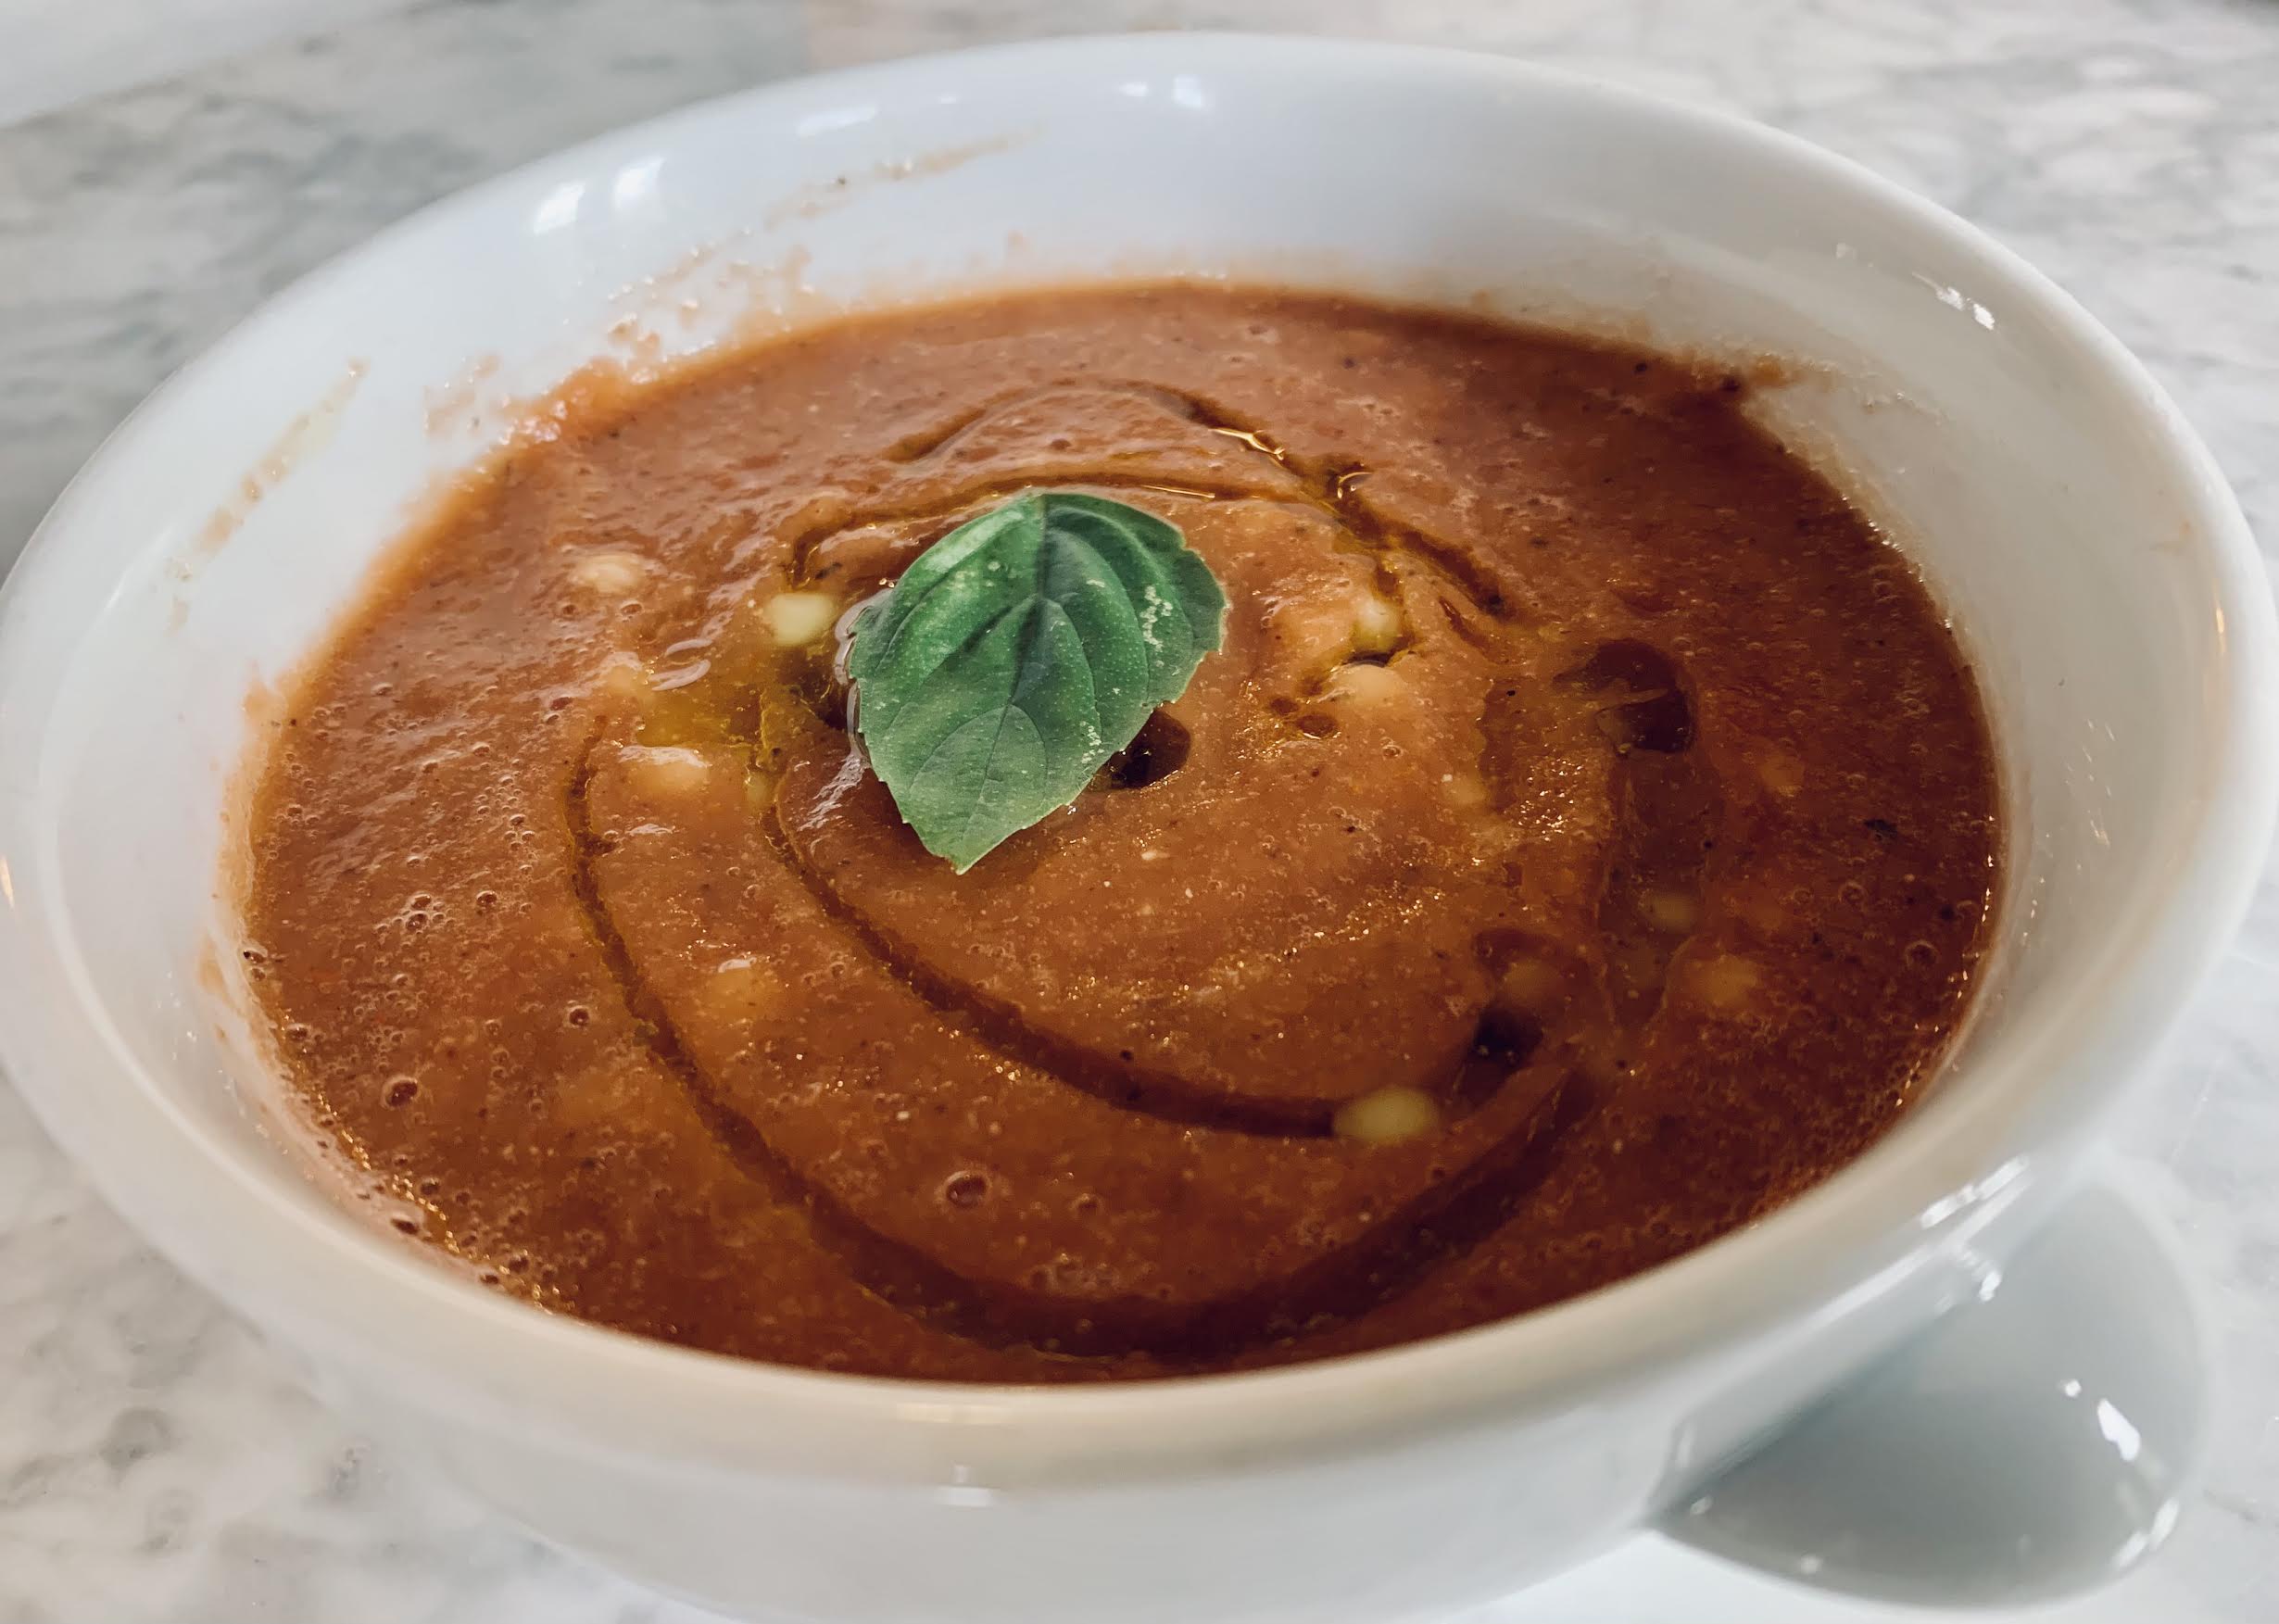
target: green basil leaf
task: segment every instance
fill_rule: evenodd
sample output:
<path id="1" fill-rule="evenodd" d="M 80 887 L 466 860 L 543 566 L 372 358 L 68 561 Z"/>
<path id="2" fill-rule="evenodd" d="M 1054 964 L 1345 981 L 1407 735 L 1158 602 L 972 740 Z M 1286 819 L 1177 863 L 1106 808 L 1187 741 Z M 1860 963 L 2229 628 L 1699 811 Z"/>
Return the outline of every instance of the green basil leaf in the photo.
<path id="1" fill-rule="evenodd" d="M 1106 760 L 1130 743 L 1152 711 L 1183 693 L 1203 654 L 1220 648 L 1228 602 L 1218 582 L 1173 524 L 1138 508 L 1085 494 L 1031 491 L 960 526 L 915 559 L 889 593 L 857 618 L 848 656 L 856 725 L 874 768 L 924 846 L 963 873 L 1006 838 L 1073 801 Z"/>

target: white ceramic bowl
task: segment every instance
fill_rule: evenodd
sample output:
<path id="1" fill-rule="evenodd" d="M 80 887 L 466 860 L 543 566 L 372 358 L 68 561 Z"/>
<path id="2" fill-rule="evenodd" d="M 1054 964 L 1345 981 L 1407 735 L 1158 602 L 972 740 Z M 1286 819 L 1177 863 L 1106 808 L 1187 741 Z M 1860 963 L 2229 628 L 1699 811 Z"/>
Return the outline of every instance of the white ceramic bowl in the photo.
<path id="1" fill-rule="evenodd" d="M 1495 59 L 1318 42 L 1169 35 L 1044 44 L 905 63 L 764 89 L 600 140 L 437 206 L 290 290 L 151 398 L 74 482 L 23 559 L 0 609 L 0 1051 L 41 1117 L 149 1237 L 271 1335 L 325 1394 L 405 1449 L 420 1448 L 530 1527 L 668 1588 L 771 1618 L 1031 1621 L 1405 1618 L 1498 1593 L 1688 1505 L 1705 1542 L 1882 1589 L 1911 1583 L 1857 1529 L 1800 1551 L 1805 1505 L 1842 1505 L 1843 1450 L 1701 1492 L 1713 1468 L 1958 1301 L 1991 1295 L 2001 1265 L 2075 1180 L 2096 1124 L 2237 921 L 2273 814 L 2273 618 L 2240 515 L 2205 453 L 2142 370 L 2060 292 L 1960 222 L 1832 157 L 1765 130 Z M 1935 1096 L 1852 1168 L 1761 1224 L 1643 1278 L 1538 1315 L 1408 1349 L 1266 1374 L 1081 1391 L 927 1386 L 804 1374 L 709 1357 L 550 1317 L 485 1292 L 342 1211 L 262 1127 L 271 1087 L 209 983 L 230 778 L 248 740 L 247 697 L 309 648 L 433 481 L 495 435 L 525 397 L 601 353 L 656 359 L 848 303 L 973 284 L 1143 271 L 1220 273 L 1456 299 L 1711 352 L 1771 353 L 1800 363 L 1767 409 L 1844 474 L 1921 564 L 1977 656 L 2008 764 L 2012 858 L 1995 980 Z M 2135 1277 L 2125 1215 L 2095 1247 L 2050 1250 L 2032 1317 L 2090 1316 L 2061 1336 L 2136 1413 L 2129 1491 L 2163 1500 L 2193 1452 L 2188 1307 L 2100 1315 L 2081 1274 Z M 2095 1569 L 2011 1555 L 1994 1590 L 2067 1583 Z M 1931 1427 L 1890 1379 L 1856 1421 Z M 1971 1514 L 1993 1528 L 2020 1509 L 1991 1490 Z"/>

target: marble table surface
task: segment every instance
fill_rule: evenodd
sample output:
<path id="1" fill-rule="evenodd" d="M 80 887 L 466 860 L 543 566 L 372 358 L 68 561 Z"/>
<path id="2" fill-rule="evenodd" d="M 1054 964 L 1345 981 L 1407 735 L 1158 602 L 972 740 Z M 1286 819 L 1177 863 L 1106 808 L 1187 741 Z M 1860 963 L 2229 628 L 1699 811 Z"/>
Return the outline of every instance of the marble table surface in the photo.
<path id="1" fill-rule="evenodd" d="M 140 396 L 288 279 L 427 199 L 578 137 L 689 100 L 812 67 L 1076 27 L 1234 26 L 1420 38 L 1522 54 L 1757 116 L 1860 159 L 1987 227 L 2070 287 L 2151 365 L 2210 440 L 2262 535 L 2279 535 L 2279 13 L 2268 0 L 449 0 L 382 15 L 345 5 L 342 27 L 0 129 L 0 568 L 78 464 Z M 344 1624 L 693 1621 L 698 1616 L 538 1545 L 320 1410 L 233 1317 L 129 1233 L 0 1089 L 0 1620 L 293 1620 Z M 2118 1132 L 2118 1152 L 2174 1219 L 2211 1289 L 2227 1381 L 2212 1473 L 2166 1551 L 2113 1591 L 2034 1618 L 2259 1624 L 2279 1615 L 2279 883 L 2267 875 L 2244 938 L 2197 1001 Z M 1792 1591 L 1645 1539 L 1471 1623 L 1665 1624 L 1920 1618 Z"/>

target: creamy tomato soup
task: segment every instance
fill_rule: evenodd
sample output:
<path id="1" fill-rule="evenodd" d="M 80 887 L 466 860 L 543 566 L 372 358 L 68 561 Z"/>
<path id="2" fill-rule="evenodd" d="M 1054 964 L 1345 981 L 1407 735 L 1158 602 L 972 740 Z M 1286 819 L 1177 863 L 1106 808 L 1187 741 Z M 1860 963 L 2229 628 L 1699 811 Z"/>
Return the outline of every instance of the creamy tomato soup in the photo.
<path id="1" fill-rule="evenodd" d="M 628 1330 L 762 1360 L 864 1373 L 997 1380 L 1130 1378 L 1272 1364 L 1392 1344 L 1524 1312 L 1621 1279 L 1744 1225 L 1838 1168 L 1894 1124 L 1933 1066 L 1969 999 L 1997 876 L 1996 770 L 1973 679 L 1916 574 L 1837 492 L 1747 419 L 1745 383 L 1660 356 L 1463 317 L 1294 293 L 1165 284 L 1035 293 L 870 317 L 772 342 L 654 384 L 575 396 L 556 435 L 510 453 L 414 538 L 308 671 L 260 762 L 244 950 L 290 1074 L 332 1152 L 403 1206 L 398 1225 L 518 1298 Z M 1113 497 L 1173 523 L 1225 589 L 1224 643 L 1077 797 L 960 872 L 919 844 L 851 732 L 844 643 L 856 616 L 938 538 L 1012 497 L 1037 490 Z"/>

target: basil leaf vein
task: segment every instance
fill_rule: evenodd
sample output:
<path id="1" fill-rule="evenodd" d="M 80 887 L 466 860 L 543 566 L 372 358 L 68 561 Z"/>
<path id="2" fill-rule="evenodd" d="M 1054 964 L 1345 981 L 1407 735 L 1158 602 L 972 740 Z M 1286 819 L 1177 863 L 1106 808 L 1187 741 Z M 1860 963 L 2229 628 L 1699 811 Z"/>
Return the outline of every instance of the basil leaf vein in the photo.
<path id="1" fill-rule="evenodd" d="M 1203 655 L 1221 647 L 1228 602 L 1217 580 L 1172 523 L 1128 504 L 1075 492 L 1029 492 L 963 524 L 925 551 L 855 625 L 847 666 L 856 693 L 855 724 L 874 768 L 922 843 L 962 873 L 1012 835 L 1072 802 L 1107 759 L 1129 744 L 1152 711 L 1183 694 Z"/>

